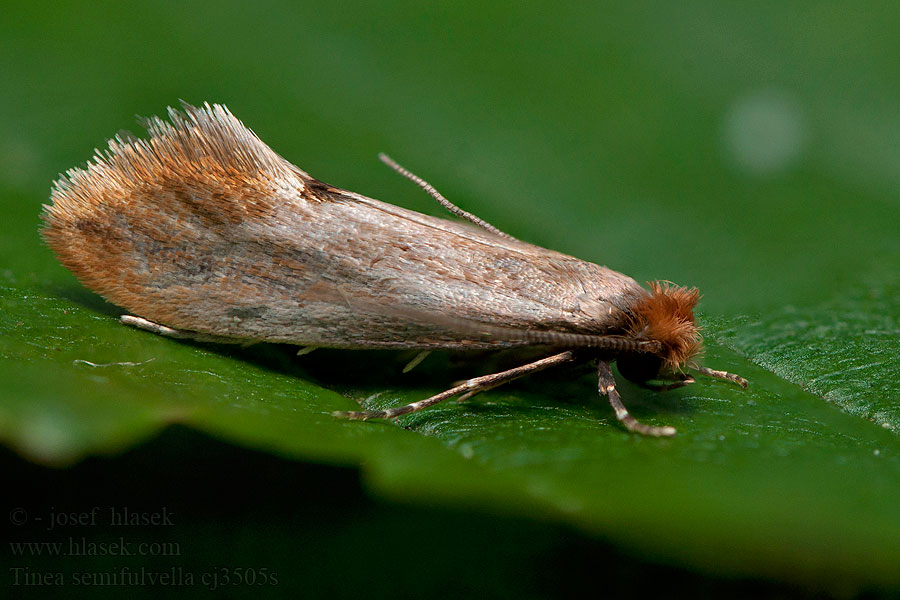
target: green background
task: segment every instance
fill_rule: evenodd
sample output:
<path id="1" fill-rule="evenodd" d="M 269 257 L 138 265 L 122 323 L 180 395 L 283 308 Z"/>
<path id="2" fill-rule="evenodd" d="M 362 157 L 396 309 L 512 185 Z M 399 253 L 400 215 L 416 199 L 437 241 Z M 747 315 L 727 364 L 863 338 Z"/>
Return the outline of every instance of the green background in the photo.
<path id="1" fill-rule="evenodd" d="M 900 358 L 900 37 L 900 10 L 890 3 L 760 3 L 741 7 L 714 2 L 528 5 L 497 3 L 59 3 L 6 6 L 0 29 L 0 424 L 10 505 L 30 514 L 27 523 L 2 523 L 7 540 L 178 540 L 184 546 L 178 557 L 37 557 L 4 550 L 5 584 L 14 587 L 16 568 L 65 574 L 65 593 L 92 592 L 72 585 L 73 574 L 147 565 L 160 569 L 267 568 L 280 571 L 277 586 L 232 585 L 233 594 L 385 595 L 563 596 L 585 584 L 602 593 L 882 594 L 900 592 Z M 394 424 L 337 422 L 328 413 L 357 405 L 393 406 L 434 393 L 456 380 L 507 365 L 509 358 L 434 356 L 407 376 L 398 373 L 410 354 L 320 351 L 301 358 L 276 345 L 237 349 L 171 341 L 117 325 L 118 310 L 81 287 L 38 240 L 38 214 L 57 173 L 82 164 L 120 128 L 138 131 L 134 115 L 158 114 L 179 101 L 224 103 L 275 150 L 323 181 L 431 214 L 442 214 L 430 199 L 376 161 L 385 150 L 462 206 L 519 238 L 610 266 L 640 280 L 663 279 L 700 287 L 707 365 L 740 373 L 752 382 L 747 391 L 713 380 L 661 395 L 621 384 L 623 398 L 641 420 L 679 428 L 672 440 L 641 439 L 621 430 L 588 374 L 569 370 L 529 378 L 461 404 L 449 403 Z M 173 530 L 150 527 L 41 530 L 35 516 L 127 504 L 179 513 Z M 153 596 L 169 588 L 127 588 Z"/>

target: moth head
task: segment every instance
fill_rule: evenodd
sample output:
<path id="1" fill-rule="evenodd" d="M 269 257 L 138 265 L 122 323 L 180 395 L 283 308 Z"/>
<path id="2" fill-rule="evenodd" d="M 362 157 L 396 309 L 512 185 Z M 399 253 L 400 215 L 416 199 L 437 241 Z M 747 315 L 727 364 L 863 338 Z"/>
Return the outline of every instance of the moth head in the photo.
<path id="1" fill-rule="evenodd" d="M 695 322 L 693 311 L 701 295 L 696 288 L 685 288 L 665 282 L 651 282 L 649 293 L 634 306 L 627 325 L 627 335 L 635 339 L 659 342 L 661 350 L 654 354 L 625 354 L 617 360 L 620 373 L 630 380 L 640 382 L 680 371 L 687 361 L 696 356 L 701 351 L 701 340 L 698 327 Z"/>

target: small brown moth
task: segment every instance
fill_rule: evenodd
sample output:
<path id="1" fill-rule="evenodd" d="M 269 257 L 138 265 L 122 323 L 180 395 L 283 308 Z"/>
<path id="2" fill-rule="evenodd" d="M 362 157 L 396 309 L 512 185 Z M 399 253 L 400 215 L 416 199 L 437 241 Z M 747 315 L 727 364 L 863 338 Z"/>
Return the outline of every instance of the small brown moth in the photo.
<path id="1" fill-rule="evenodd" d="M 389 410 L 335 413 L 351 419 L 391 418 L 430 406 L 456 395 L 465 398 L 532 372 L 575 361 L 596 361 L 600 394 L 608 396 L 618 419 L 631 431 L 654 436 L 673 436 L 675 428 L 643 425 L 629 414 L 618 395 L 610 365 L 615 359 L 624 378 L 662 390 L 694 382 L 684 368 L 747 386 L 742 377 L 695 364 L 701 344 L 693 313 L 699 291 L 656 282 L 647 291 L 631 278 L 599 265 L 519 241 L 447 201 L 433 187 L 382 155 L 383 162 L 424 189 L 443 206 L 474 225 L 426 216 L 322 183 L 275 153 L 223 106 L 207 104 L 199 108 L 184 104 L 184 112 L 169 109 L 169 123 L 157 117 L 147 120 L 148 140 L 120 134 L 83 169 L 71 169 L 54 183 L 50 205 L 45 205 L 43 236 L 61 262 L 89 288 L 138 316 L 122 315 L 121 322 L 171 337 L 220 342 L 282 342 L 311 348 L 456 350 L 531 347 L 547 349 L 548 356 L 520 367 L 469 380 L 431 398 Z"/>

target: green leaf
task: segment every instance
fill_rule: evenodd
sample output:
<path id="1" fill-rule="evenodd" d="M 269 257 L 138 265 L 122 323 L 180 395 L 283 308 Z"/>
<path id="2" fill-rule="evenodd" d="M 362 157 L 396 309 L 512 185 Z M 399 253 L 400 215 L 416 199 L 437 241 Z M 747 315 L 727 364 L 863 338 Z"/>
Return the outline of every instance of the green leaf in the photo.
<path id="1" fill-rule="evenodd" d="M 896 433 L 900 433 L 900 350 L 900 277 L 895 270 L 868 275 L 860 284 L 848 288 L 840 296 L 810 307 L 789 306 L 754 318 L 739 319 L 731 327 L 718 327 L 715 334 L 753 358 L 754 362 L 838 406 L 849 413 L 871 421 Z M 900 265 L 900 259 L 886 262 Z"/>
<path id="2" fill-rule="evenodd" d="M 900 484 L 898 443 L 894 433 L 849 414 L 714 345 L 707 362 L 744 374 L 753 382 L 747 392 L 723 382 L 702 382 L 688 389 L 658 394 L 622 384 L 622 394 L 638 417 L 648 422 L 675 425 L 680 434 L 672 440 L 645 439 L 628 433 L 617 425 L 606 402 L 596 396 L 593 377 L 573 372 L 537 376 L 462 403 L 450 403 L 401 419 L 402 429 L 386 423 L 347 423 L 330 418 L 330 410 L 352 408 L 353 402 L 325 388 L 335 389 L 370 406 L 394 406 L 440 391 L 440 382 L 471 372 L 471 366 L 438 354 L 421 374 L 399 375 L 403 356 L 327 351 L 297 358 L 289 348 L 263 345 L 242 350 L 177 342 L 120 326 L 105 306 L 81 307 L 62 289 L 55 296 L 34 288 L 10 288 L 8 280 L 2 301 L 3 377 L 11 384 L 2 411 L 3 436 L 27 457 L 52 464 L 66 464 L 88 453 L 112 453 L 139 441 L 171 422 L 187 424 L 227 440 L 297 458 L 363 465 L 373 489 L 394 498 L 478 506 L 567 522 L 659 560 L 685 562 L 723 573 L 763 573 L 801 581 L 895 581 L 900 510 L 892 500 Z"/>

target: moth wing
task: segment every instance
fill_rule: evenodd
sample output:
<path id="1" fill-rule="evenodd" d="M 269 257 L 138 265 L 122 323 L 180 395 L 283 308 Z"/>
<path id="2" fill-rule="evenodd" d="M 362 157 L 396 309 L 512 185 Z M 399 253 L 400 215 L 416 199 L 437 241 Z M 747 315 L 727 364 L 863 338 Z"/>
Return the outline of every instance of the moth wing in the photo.
<path id="1" fill-rule="evenodd" d="M 169 122 L 154 117 L 146 121 L 150 139 L 116 138 L 83 169 L 71 169 L 54 184 L 52 204 L 45 207 L 43 236 L 63 264 L 91 289 L 134 314 L 169 327 L 234 338 L 351 348 L 398 347 L 491 347 L 535 343 L 526 331 L 615 336 L 631 294 L 644 293 L 631 279 L 600 266 L 454 222 L 431 217 L 328 186 L 280 157 L 221 105 L 184 106 L 185 112 L 169 109 Z"/>

